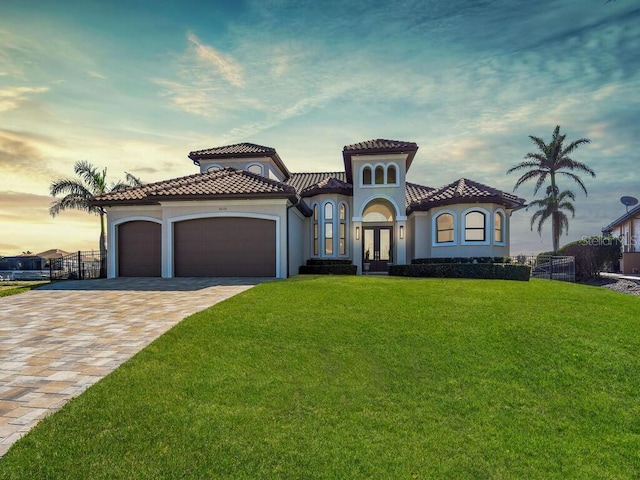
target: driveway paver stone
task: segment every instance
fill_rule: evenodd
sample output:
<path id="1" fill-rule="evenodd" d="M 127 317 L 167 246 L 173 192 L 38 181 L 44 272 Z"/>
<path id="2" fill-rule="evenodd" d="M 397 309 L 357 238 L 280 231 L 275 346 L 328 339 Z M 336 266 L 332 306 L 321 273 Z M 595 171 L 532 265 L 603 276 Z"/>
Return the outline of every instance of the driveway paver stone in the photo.
<path id="1" fill-rule="evenodd" d="M 56 410 L 122 364 L 147 345 L 187 316 L 248 289 L 266 279 L 244 278 L 119 278 L 94 280 L 57 282 L 19 295 L 0 298 L 0 457 L 6 453 L 10 446 L 47 415 Z"/>

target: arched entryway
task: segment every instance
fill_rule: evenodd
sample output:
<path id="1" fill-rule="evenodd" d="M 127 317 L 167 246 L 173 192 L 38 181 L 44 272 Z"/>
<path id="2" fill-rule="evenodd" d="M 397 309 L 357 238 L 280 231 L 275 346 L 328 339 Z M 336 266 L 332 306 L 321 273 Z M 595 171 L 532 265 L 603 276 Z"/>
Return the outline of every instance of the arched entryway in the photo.
<path id="1" fill-rule="evenodd" d="M 391 202 L 385 199 L 379 198 L 373 200 L 367 204 L 363 211 L 362 222 L 363 229 L 362 244 L 362 254 L 363 270 L 366 272 L 387 272 L 389 264 L 394 262 L 395 251 L 394 238 L 395 207 Z"/>

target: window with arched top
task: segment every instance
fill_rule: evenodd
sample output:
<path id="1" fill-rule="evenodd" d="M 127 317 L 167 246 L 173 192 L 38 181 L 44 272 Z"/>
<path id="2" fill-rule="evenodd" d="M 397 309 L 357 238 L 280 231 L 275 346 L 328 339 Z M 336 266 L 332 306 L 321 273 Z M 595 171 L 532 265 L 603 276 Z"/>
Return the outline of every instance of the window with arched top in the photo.
<path id="1" fill-rule="evenodd" d="M 316 203 L 313 207 L 313 255 L 315 256 L 319 255 L 319 209 Z"/>
<path id="2" fill-rule="evenodd" d="M 484 213 L 477 211 L 471 211 L 465 215 L 465 234 L 464 238 L 466 242 L 484 242 L 486 239 L 486 233 L 485 228 L 486 222 L 486 218 Z"/>
<path id="3" fill-rule="evenodd" d="M 500 212 L 495 212 L 494 217 L 494 243 L 498 243 L 501 244 L 505 242 L 504 235 L 504 215 Z"/>
<path id="4" fill-rule="evenodd" d="M 339 255 L 346 255 L 347 249 L 347 242 L 346 233 L 347 229 L 346 210 L 346 206 L 343 202 L 339 206 L 339 213 L 338 217 L 339 223 L 339 249 L 338 251 Z"/>
<path id="5" fill-rule="evenodd" d="M 247 171 L 259 175 L 263 175 L 263 169 L 262 165 L 258 164 L 252 164 L 247 167 Z"/>
<path id="6" fill-rule="evenodd" d="M 219 165 L 213 164 L 215 165 L 211 165 L 207 168 L 207 172 L 213 172 L 217 171 L 222 170 L 222 167 Z"/>
<path id="7" fill-rule="evenodd" d="M 372 174 L 371 167 L 366 166 L 368 167 L 364 167 L 363 172 L 362 181 L 363 185 L 371 185 L 372 183 Z"/>
<path id="8" fill-rule="evenodd" d="M 375 184 L 378 185 L 384 184 L 384 167 L 382 166 L 377 166 L 375 169 Z"/>
<path id="9" fill-rule="evenodd" d="M 449 213 L 441 213 L 436 219 L 436 243 L 453 243 L 455 239 L 454 236 L 455 228 L 453 215 Z"/>
<path id="10" fill-rule="evenodd" d="M 333 255 L 334 252 L 333 247 L 333 211 L 334 207 L 332 203 L 326 203 L 324 207 L 324 255 Z"/>
<path id="11" fill-rule="evenodd" d="M 396 184 L 397 182 L 397 173 L 395 165 L 389 165 L 387 171 L 387 184 Z"/>

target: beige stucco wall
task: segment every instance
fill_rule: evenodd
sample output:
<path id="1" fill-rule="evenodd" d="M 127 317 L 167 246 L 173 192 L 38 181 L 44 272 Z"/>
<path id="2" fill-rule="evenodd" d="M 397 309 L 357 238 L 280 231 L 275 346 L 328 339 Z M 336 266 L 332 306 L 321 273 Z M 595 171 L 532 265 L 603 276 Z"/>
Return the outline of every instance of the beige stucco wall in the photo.
<path id="1" fill-rule="evenodd" d="M 415 239 L 415 247 L 412 258 L 425 258 L 497 256 L 509 256 L 510 212 L 498 204 L 460 204 L 437 207 L 427 212 L 416 212 L 410 216 L 414 221 L 413 226 L 414 230 L 412 234 Z M 464 215 L 471 210 L 480 210 L 488 216 L 487 241 L 480 243 L 464 241 Z M 455 218 L 455 244 L 436 244 L 435 239 L 435 233 L 434 218 L 444 212 L 453 214 Z M 504 245 L 496 243 L 493 238 L 494 228 L 494 214 L 497 210 L 503 213 L 504 223 L 503 229 Z"/>
<path id="2" fill-rule="evenodd" d="M 275 221 L 277 225 L 276 230 L 276 244 L 278 249 L 276 253 L 276 277 L 285 279 L 287 271 L 286 230 L 286 209 L 290 202 L 285 199 L 257 199 L 255 200 L 223 200 L 167 202 L 157 206 L 145 206 L 113 207 L 107 208 L 107 229 L 109 241 L 108 254 L 108 278 L 117 277 L 117 225 L 126 221 L 141 220 L 158 221 L 162 223 L 162 276 L 168 278 L 173 276 L 173 222 L 198 218 L 231 216 L 235 217 L 243 217 L 262 218 Z"/>
<path id="3" fill-rule="evenodd" d="M 625 274 L 635 274 L 640 273 L 640 252 L 624 252 L 620 264 L 621 273 Z"/>
<path id="4" fill-rule="evenodd" d="M 308 245 L 308 228 L 305 228 L 308 224 L 305 217 L 301 214 L 297 208 L 293 207 L 289 211 L 289 275 L 297 275 L 299 271 L 299 267 L 305 263 L 307 258 L 307 249 L 304 247 Z"/>

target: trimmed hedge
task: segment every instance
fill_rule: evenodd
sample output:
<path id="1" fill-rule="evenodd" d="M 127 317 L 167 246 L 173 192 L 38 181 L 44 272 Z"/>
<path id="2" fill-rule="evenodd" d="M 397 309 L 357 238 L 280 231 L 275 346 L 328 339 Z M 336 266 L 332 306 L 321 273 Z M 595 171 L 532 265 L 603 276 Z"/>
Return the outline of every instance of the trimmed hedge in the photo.
<path id="1" fill-rule="evenodd" d="M 316 265 L 351 265 L 353 261 L 346 259 L 309 259 L 305 262 L 307 266 Z"/>
<path id="2" fill-rule="evenodd" d="M 414 263 L 409 265 L 393 265 L 389 267 L 389 274 L 395 276 L 442 278 L 462 278 L 485 279 L 499 279 L 510 280 L 529 281 L 531 273 L 531 267 L 527 265 L 498 263 L 438 263 L 432 264 L 424 263 L 416 264 Z"/>
<path id="3" fill-rule="evenodd" d="M 443 257 L 441 258 L 420 258 L 412 260 L 412 264 L 473 264 L 475 261 L 475 264 L 498 264 L 511 263 L 511 259 L 508 257 Z"/>
<path id="4" fill-rule="evenodd" d="M 317 264 L 300 266 L 299 270 L 299 274 L 329 275 L 356 275 L 357 271 L 357 266 L 349 263 L 347 264 L 342 263 L 340 264 Z"/>

